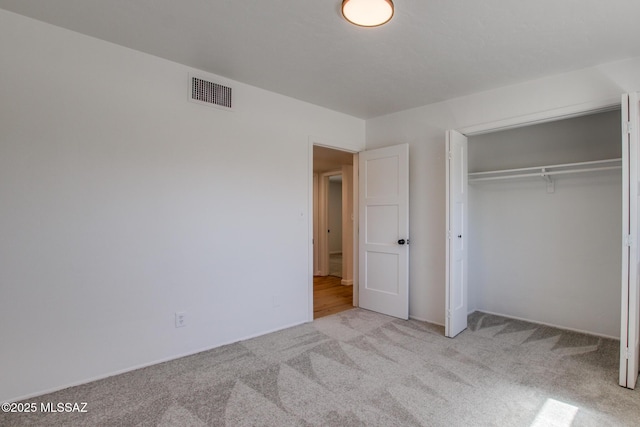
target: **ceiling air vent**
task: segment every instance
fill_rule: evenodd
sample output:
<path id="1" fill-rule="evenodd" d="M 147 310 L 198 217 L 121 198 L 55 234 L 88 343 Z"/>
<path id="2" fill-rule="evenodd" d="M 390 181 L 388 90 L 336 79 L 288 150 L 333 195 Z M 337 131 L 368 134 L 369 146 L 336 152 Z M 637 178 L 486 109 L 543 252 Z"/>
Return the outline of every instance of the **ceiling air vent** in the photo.
<path id="1" fill-rule="evenodd" d="M 208 105 L 220 107 L 224 109 L 231 110 L 232 108 L 232 88 L 230 87 L 215 83 L 191 76 L 191 100 L 199 103 L 203 103 Z"/>

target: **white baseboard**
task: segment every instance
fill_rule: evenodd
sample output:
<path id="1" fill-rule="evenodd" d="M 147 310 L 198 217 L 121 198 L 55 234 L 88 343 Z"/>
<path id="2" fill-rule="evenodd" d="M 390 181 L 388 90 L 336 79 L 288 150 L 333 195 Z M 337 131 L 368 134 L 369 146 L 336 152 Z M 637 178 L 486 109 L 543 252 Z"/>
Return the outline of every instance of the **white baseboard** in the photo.
<path id="1" fill-rule="evenodd" d="M 349 286 L 353 285 L 353 280 L 348 280 L 342 279 L 341 282 L 342 285 Z"/>
<path id="2" fill-rule="evenodd" d="M 431 320 L 426 319 L 411 315 L 409 315 L 409 319 L 419 321 L 444 327 L 445 325 L 442 323 Z"/>
<path id="3" fill-rule="evenodd" d="M 12 398 L 6 400 L 6 402 L 16 402 L 37 397 L 69 388 L 89 383 L 111 377 L 140 369 L 166 362 L 197 354 L 203 352 L 211 350 L 224 346 L 243 341 L 300 325 L 310 321 L 303 321 L 272 329 L 267 331 L 249 335 L 242 338 L 207 347 L 197 350 L 176 355 L 137 365 L 109 373 L 88 378 L 83 380 L 77 381 L 56 387 Z"/>
<path id="4" fill-rule="evenodd" d="M 609 335 L 568 327 L 550 323 L 524 318 L 498 313 L 478 309 L 477 311 L 482 313 L 494 315 L 516 320 L 524 321 L 545 326 L 548 326 L 563 330 L 585 334 L 605 338 L 617 340 L 619 341 L 620 337 L 609 336 Z"/>

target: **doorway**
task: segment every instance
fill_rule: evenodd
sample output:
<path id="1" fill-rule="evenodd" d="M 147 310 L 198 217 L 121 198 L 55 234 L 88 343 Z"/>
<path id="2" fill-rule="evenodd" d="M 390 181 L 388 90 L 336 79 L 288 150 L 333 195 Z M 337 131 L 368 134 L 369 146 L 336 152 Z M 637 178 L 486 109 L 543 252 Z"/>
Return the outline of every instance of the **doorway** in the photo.
<path id="1" fill-rule="evenodd" d="M 343 271 L 343 211 L 343 199 L 342 173 L 328 176 L 329 180 L 327 204 L 327 224 L 329 259 L 329 275 L 342 278 L 346 276 Z"/>
<path id="2" fill-rule="evenodd" d="M 353 287 L 353 305 L 405 320 L 409 317 L 409 145 L 405 143 L 357 152 L 341 153 L 350 156 L 341 167 L 343 182 L 343 194 L 351 190 L 353 195 L 343 198 L 343 228 L 351 228 L 343 233 L 343 272 L 342 285 Z M 313 275 L 328 275 L 328 251 L 326 217 L 326 191 L 331 173 L 321 173 L 320 161 L 323 155 L 335 156 L 335 150 L 327 151 L 310 143 L 309 164 L 319 168 L 310 177 L 309 207 L 317 220 L 309 222 L 312 237 L 309 247 L 309 259 L 315 261 L 309 263 L 309 305 L 310 321 L 314 309 L 313 286 Z M 354 282 L 349 283 L 351 276 Z"/>
<path id="3" fill-rule="evenodd" d="M 354 293 L 354 181 L 353 177 L 354 153 L 313 145 L 313 210 L 314 214 L 313 223 L 314 236 L 313 255 L 314 266 L 313 291 L 313 307 L 314 319 L 349 309 L 357 305 L 356 301 L 357 293 Z"/>
<path id="4" fill-rule="evenodd" d="M 634 93 L 622 95 L 622 139 L 622 158 L 611 158 L 602 160 L 578 159 L 583 161 L 564 164 L 475 172 L 469 174 L 470 181 L 483 182 L 507 179 L 511 181 L 522 178 L 537 177 L 544 179 L 547 193 L 555 194 L 558 189 L 554 179 L 556 175 L 578 174 L 590 173 L 607 174 L 612 170 L 622 170 L 622 204 L 619 189 L 615 191 L 618 202 L 604 201 L 591 209 L 581 209 L 581 215 L 574 215 L 567 228 L 579 226 L 583 219 L 583 213 L 590 210 L 603 212 L 610 206 L 622 206 L 622 237 L 618 230 L 605 233 L 607 238 L 613 238 L 617 243 L 608 250 L 609 255 L 617 251 L 613 247 L 622 247 L 622 301 L 620 337 L 620 386 L 634 389 L 638 372 L 638 356 L 640 345 L 637 314 L 640 306 L 637 290 L 637 259 L 637 196 L 640 192 L 637 188 L 638 131 L 640 119 L 638 95 Z M 568 115 L 566 110 L 560 117 L 551 112 L 535 116 L 535 120 L 528 121 L 521 118 L 506 125 L 501 123 L 503 130 L 534 122 L 540 123 L 562 118 L 567 119 L 592 114 L 618 110 L 617 105 L 603 105 L 598 108 L 586 111 L 577 108 Z M 572 248 L 568 251 L 562 251 L 563 255 L 554 257 L 555 265 L 552 271 L 557 271 L 558 261 L 565 263 L 569 261 L 563 254 L 573 254 L 576 248 L 581 249 L 600 246 L 605 237 L 601 235 L 592 240 L 599 243 L 595 246 L 587 242 L 579 242 L 574 236 L 592 235 L 600 232 L 603 223 L 599 222 L 591 228 L 592 233 L 571 233 Z M 481 127 L 470 128 L 464 133 L 478 135 L 491 130 L 498 130 L 498 126 L 485 125 Z M 593 334 L 611 336 L 616 334 L 595 330 L 593 326 L 586 331 L 583 326 L 570 328 Z M 517 223 L 518 231 L 512 235 L 522 240 L 522 223 Z M 564 304 L 562 313 L 574 314 L 576 310 Z M 545 213 L 539 217 L 546 217 L 555 223 L 557 219 L 556 215 Z M 620 117 L 615 117 L 613 128 L 620 130 Z M 468 295 L 475 298 L 475 307 L 483 304 L 478 295 Z M 579 299 L 573 296 L 569 298 L 563 298 L 565 302 L 575 303 Z M 447 292 L 455 290 L 447 279 Z M 562 178 L 567 189 L 571 181 L 567 178 Z M 522 299 L 531 303 L 531 299 L 519 292 Z M 594 262 L 582 262 L 583 267 L 591 266 Z M 579 323 L 586 325 L 595 315 Z M 613 324 L 615 320 L 612 316 L 610 329 L 617 329 Z M 582 296 L 585 292 L 581 290 L 572 294 Z M 605 313 L 616 312 L 616 308 L 609 308 Z M 459 297 L 467 299 L 466 289 Z M 552 233 L 554 242 L 560 233 Z M 542 289 L 538 294 L 545 295 L 549 293 Z M 504 228 L 505 220 L 501 220 L 500 229 Z M 597 263 L 602 264 L 602 257 L 597 257 Z M 603 299 L 599 298 L 596 302 L 597 308 Z M 548 222 L 545 226 L 545 231 L 551 228 Z M 511 252 L 518 253 L 517 249 L 510 247 Z M 613 181 L 620 183 L 619 175 Z M 530 173 L 532 169 L 537 169 L 538 173 Z M 449 152 L 449 159 L 456 154 Z M 522 219 L 524 215 L 518 215 L 518 220 Z M 614 281 L 605 278 L 604 282 Z M 596 185 L 602 188 L 604 183 Z M 447 191 L 450 204 L 449 188 Z M 581 152 L 589 151 L 583 148 Z M 572 203 L 572 209 L 577 204 Z M 547 238 L 547 244 L 552 238 Z M 611 277 L 619 275 L 612 273 Z M 601 327 L 601 321 L 596 324 Z M 491 204 L 496 205 L 495 199 Z M 611 306 L 616 305 L 613 300 Z"/>
<path id="5" fill-rule="evenodd" d="M 469 308 L 612 338 L 619 337 L 620 313 L 621 220 L 622 216 L 621 139 L 620 110 L 614 110 L 469 137 L 468 158 L 469 185 L 468 198 Z"/>

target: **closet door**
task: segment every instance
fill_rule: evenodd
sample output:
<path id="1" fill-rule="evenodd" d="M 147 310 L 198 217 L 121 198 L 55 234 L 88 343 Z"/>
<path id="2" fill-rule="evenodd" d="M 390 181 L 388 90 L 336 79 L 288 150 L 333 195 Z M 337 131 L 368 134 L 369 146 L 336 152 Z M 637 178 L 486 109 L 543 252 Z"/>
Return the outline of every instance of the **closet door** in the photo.
<path id="1" fill-rule="evenodd" d="M 447 229 L 446 252 L 446 303 L 445 336 L 454 337 L 467 328 L 468 303 L 467 290 L 467 198 L 468 174 L 467 151 L 467 138 L 463 135 L 450 129 L 447 133 L 447 149 L 448 159 L 446 165 L 446 225 Z"/>
<path id="2" fill-rule="evenodd" d="M 640 297 L 638 279 L 639 260 L 638 251 L 638 201 L 639 195 L 638 174 L 640 135 L 640 99 L 637 93 L 622 96 L 622 164 L 623 168 L 622 179 L 623 192 L 622 197 L 623 206 L 622 231 L 623 238 L 622 259 L 621 337 L 620 366 L 620 385 L 631 389 L 635 388 L 639 367 L 640 343 Z"/>

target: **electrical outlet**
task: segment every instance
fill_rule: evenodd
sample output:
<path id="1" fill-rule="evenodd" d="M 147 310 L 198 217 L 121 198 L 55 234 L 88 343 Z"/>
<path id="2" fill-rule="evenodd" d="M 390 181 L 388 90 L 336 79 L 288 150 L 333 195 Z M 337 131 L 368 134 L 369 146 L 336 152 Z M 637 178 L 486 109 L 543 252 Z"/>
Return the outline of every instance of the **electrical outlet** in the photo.
<path id="1" fill-rule="evenodd" d="M 186 312 L 176 312 L 175 315 L 175 327 L 177 328 L 184 327 L 187 325 Z"/>

